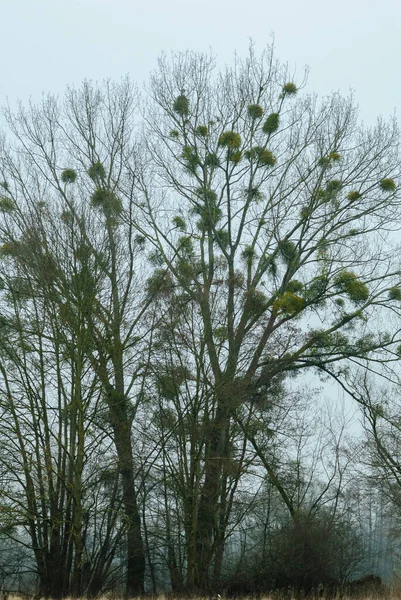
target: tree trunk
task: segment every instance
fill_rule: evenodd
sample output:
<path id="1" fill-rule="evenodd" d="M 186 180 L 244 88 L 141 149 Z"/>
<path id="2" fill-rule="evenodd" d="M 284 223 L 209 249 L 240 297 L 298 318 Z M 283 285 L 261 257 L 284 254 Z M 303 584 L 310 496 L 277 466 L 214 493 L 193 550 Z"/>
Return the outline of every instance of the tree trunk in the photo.
<path id="1" fill-rule="evenodd" d="M 195 585 L 199 590 L 207 591 L 213 582 L 210 581 L 210 566 L 213 560 L 214 544 L 213 539 L 218 517 L 220 491 L 223 459 L 226 452 L 226 439 L 229 427 L 229 415 L 226 403 L 222 401 L 218 401 L 217 411 L 212 427 L 209 453 L 205 466 L 205 478 L 201 494 L 198 513 L 198 523 L 196 547 L 196 562 Z"/>
<path id="2" fill-rule="evenodd" d="M 118 458 L 122 484 L 124 510 L 127 523 L 127 567 L 126 592 L 128 596 L 141 595 L 144 591 L 145 561 L 145 556 L 141 530 L 140 516 L 137 501 L 134 478 L 134 470 L 130 423 L 127 411 L 127 401 L 125 395 L 120 393 L 113 389 L 108 392 L 108 403 L 110 416 Z"/>

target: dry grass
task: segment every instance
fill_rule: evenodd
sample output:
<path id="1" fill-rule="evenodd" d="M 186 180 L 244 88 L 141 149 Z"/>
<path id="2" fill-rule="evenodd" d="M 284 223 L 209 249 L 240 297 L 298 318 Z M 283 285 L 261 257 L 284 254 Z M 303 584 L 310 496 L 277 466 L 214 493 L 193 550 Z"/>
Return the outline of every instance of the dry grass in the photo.
<path id="1" fill-rule="evenodd" d="M 374 592 L 357 595 L 340 595 L 320 596 L 316 595 L 304 596 L 302 600 L 397 600 L 401 600 L 401 587 L 398 586 L 393 588 L 384 588 L 379 594 Z M 279 592 L 260 596 L 254 596 L 242 597 L 241 600 L 300 600 L 299 597 L 288 594 L 281 594 Z M 169 595 L 161 594 L 157 596 L 149 594 L 131 600 L 183 600 L 182 596 L 175 599 L 173 595 Z M 50 600 L 43 598 L 14 594 L 7 594 L 3 593 L 0 596 L 4 600 Z M 128 600 L 120 596 L 111 594 L 99 596 L 95 600 Z M 214 600 L 213 596 L 187 596 L 185 600 Z M 85 597 L 75 598 L 77 597 L 65 597 L 64 600 L 90 600 Z M 226 596 L 222 595 L 221 600 L 235 600 L 235 597 Z"/>

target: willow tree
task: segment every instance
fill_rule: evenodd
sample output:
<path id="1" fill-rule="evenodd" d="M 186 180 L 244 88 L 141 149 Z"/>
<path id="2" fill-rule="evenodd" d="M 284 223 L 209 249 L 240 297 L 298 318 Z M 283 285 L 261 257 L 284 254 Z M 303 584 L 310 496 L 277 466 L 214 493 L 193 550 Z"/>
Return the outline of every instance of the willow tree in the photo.
<path id="1" fill-rule="evenodd" d="M 397 123 L 380 119 L 373 128 L 360 127 L 352 100 L 335 94 L 322 100 L 304 93 L 285 67 L 277 63 L 270 48 L 258 59 L 251 50 L 249 57 L 219 73 L 212 57 L 189 53 L 161 59 L 149 85 L 145 116 L 145 142 L 137 160 L 134 186 L 142 196 L 142 235 L 147 241 L 151 259 L 157 266 L 152 276 L 152 289 L 167 290 L 172 301 L 193 303 L 200 316 L 209 384 L 214 400 L 197 521 L 196 556 L 188 568 L 194 586 L 207 586 L 218 548 L 217 518 L 222 489 L 222 472 L 228 450 L 227 441 L 233 421 L 241 418 L 242 408 L 262 402 L 281 378 L 309 369 L 345 378 L 350 361 L 383 359 L 398 337 L 398 330 L 377 328 L 376 316 L 384 315 L 399 298 L 399 267 L 388 232 L 396 229 L 401 204 L 397 184 L 400 173 Z"/>
<path id="2" fill-rule="evenodd" d="M 35 290 L 50 316 L 57 314 L 60 328 L 70 336 L 70 349 L 75 357 L 80 357 L 80 366 L 89 365 L 97 385 L 101 387 L 105 419 L 104 427 L 110 431 L 115 447 L 122 490 L 124 522 L 126 539 L 126 592 L 131 595 L 143 592 L 145 561 L 137 494 L 131 428 L 137 407 L 135 385 L 140 366 L 136 349 L 144 331 L 139 322 L 145 306 L 141 304 L 140 287 L 134 268 L 135 255 L 138 247 L 134 225 L 135 205 L 132 183 L 126 166 L 131 160 L 133 148 L 133 128 L 136 99 L 135 89 L 129 81 L 118 84 L 107 83 L 101 88 L 85 82 L 79 90 L 67 90 L 63 103 L 49 96 L 39 106 L 21 107 L 17 115 L 7 110 L 5 114 L 11 146 L 5 141 L 1 148 L 2 202 L 17 207 L 10 215 L 10 227 L 2 227 L 3 254 L 35 282 Z"/>

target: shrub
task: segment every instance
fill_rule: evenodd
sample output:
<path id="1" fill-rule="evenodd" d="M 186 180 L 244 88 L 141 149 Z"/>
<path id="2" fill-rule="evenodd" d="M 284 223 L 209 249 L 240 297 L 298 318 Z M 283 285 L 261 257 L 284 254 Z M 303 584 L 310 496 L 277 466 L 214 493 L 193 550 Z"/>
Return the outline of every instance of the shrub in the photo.
<path id="1" fill-rule="evenodd" d="M 337 518 L 334 522 L 331 513 L 327 510 L 322 510 L 317 514 L 311 514 L 300 510 L 294 515 L 292 520 L 280 526 L 273 539 L 272 547 L 273 561 L 276 566 L 275 582 L 277 588 L 292 587 L 297 594 L 310 594 L 319 584 L 334 587 L 340 584 L 343 573 L 351 573 L 360 562 L 363 555 L 363 549 L 361 539 L 349 522 Z"/>

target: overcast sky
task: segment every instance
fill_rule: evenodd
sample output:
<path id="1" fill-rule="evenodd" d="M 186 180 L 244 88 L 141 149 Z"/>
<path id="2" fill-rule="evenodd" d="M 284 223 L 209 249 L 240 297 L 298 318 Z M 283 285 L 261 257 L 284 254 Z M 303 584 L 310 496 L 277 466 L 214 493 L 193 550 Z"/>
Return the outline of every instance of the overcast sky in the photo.
<path id="1" fill-rule="evenodd" d="M 162 51 L 191 49 L 208 52 L 210 47 L 222 64 L 232 61 L 234 50 L 244 56 L 251 37 L 260 51 L 274 34 L 278 58 L 302 72 L 304 65 L 310 66 L 309 89 L 323 95 L 339 89 L 345 95 L 352 87 L 364 121 L 372 122 L 378 114 L 389 115 L 395 110 L 401 113 L 401 78 L 400 73 L 401 41 L 401 0 L 276 0 L 147 0 L 0 0 L 1 46 L 1 74 L 0 105 L 8 98 L 13 106 L 16 100 L 39 99 L 42 92 L 62 93 L 67 84 L 78 84 L 85 78 L 96 80 L 107 78 L 118 79 L 127 73 L 139 83 L 145 81 Z"/>

